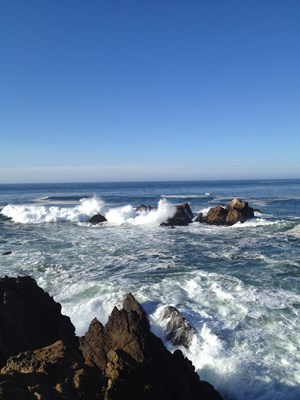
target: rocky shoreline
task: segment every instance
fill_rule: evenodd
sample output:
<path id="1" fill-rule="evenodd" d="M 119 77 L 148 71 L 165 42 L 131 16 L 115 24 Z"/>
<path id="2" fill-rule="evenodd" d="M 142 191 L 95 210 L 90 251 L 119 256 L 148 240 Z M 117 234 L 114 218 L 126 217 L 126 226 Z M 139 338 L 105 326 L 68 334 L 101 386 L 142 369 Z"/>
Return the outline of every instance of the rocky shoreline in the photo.
<path id="1" fill-rule="evenodd" d="M 0 279 L 0 365 L 0 399 L 9 400 L 158 400 L 222 400 L 220 394 L 207 382 L 200 380 L 191 362 L 185 358 L 179 349 L 172 354 L 166 349 L 162 341 L 150 331 L 150 325 L 144 310 L 131 293 L 125 296 L 122 310 L 114 307 L 108 321 L 104 327 L 96 318 L 92 321 L 87 333 L 81 339 L 75 335 L 75 329 L 68 317 L 61 314 L 61 306 L 37 285 L 34 279 L 27 277 L 5 278 Z M 174 307 L 166 310 L 169 321 L 169 336 L 176 344 L 189 345 L 189 333 L 193 333 L 193 329 Z"/>

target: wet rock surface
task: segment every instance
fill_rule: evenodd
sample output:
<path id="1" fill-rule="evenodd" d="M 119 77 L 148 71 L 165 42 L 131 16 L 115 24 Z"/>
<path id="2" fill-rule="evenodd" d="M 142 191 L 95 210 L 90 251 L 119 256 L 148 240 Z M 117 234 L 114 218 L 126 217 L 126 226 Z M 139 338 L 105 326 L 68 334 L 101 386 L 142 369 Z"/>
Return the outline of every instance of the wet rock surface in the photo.
<path id="1" fill-rule="evenodd" d="M 173 345 L 183 346 L 187 348 L 190 346 L 194 333 L 195 335 L 195 330 L 187 319 L 182 315 L 178 309 L 172 306 L 167 306 L 164 311 L 162 319 L 166 321 L 166 339 L 172 342 Z"/>
<path id="2" fill-rule="evenodd" d="M 191 362 L 185 358 L 179 349 L 172 354 L 166 349 L 161 340 L 150 331 L 150 325 L 144 310 L 131 293 L 125 296 L 122 309 L 114 308 L 104 327 L 96 318 L 91 323 L 88 331 L 85 336 L 79 339 L 75 336 L 74 328 L 69 319 L 60 313 L 60 306 L 29 277 L 9 278 L 0 279 L 1 308 L 1 346 L 0 399 L 5 400 L 64 400 L 144 400 L 207 400 L 221 400 L 220 396 L 210 384 L 200 380 Z M 44 306 L 44 317 L 40 313 Z M 174 310 L 170 309 L 171 315 Z"/>
<path id="3" fill-rule="evenodd" d="M 193 214 L 190 207 L 188 203 L 183 203 L 176 206 L 176 210 L 175 215 L 171 218 L 170 218 L 165 222 L 160 225 L 162 226 L 185 226 L 192 222 L 193 216 Z"/>
<path id="4" fill-rule="evenodd" d="M 247 204 L 249 203 L 238 198 L 234 198 L 226 207 L 218 206 L 211 208 L 205 217 L 201 212 L 197 217 L 195 221 L 212 225 L 225 225 L 230 226 L 236 224 L 237 222 L 244 223 L 249 219 L 254 217 L 254 209 Z"/>

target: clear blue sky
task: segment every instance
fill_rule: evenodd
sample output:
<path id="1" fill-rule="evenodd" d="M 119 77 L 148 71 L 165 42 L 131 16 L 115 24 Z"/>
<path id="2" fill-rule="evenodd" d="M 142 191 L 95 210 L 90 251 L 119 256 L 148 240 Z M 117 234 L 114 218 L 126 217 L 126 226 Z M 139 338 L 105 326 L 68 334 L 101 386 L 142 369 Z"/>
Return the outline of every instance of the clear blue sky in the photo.
<path id="1" fill-rule="evenodd" d="M 0 0 L 1 20 L 1 182 L 121 181 L 132 180 L 154 180 L 268 178 L 299 178 L 299 82 L 300 4 L 298 0 L 148 0 L 100 1 L 71 0 Z"/>

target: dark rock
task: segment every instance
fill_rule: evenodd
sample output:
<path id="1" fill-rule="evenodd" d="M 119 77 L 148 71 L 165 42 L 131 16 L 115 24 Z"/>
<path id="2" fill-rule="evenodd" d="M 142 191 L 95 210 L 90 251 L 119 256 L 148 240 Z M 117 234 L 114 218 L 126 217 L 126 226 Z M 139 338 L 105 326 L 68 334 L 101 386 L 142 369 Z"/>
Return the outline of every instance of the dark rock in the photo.
<path id="1" fill-rule="evenodd" d="M 195 329 L 191 325 L 187 319 L 181 314 L 177 308 L 168 305 L 165 309 L 163 316 L 163 320 L 167 320 L 166 327 L 166 339 L 171 341 L 175 345 L 183 346 L 187 348 L 191 345 L 192 338 L 195 333 Z"/>
<path id="2" fill-rule="evenodd" d="M 220 206 L 214 207 L 209 210 L 206 216 L 201 213 L 197 216 L 196 221 L 213 225 L 225 225 L 229 226 L 234 224 L 238 222 L 244 223 L 248 219 L 254 217 L 254 209 L 249 207 L 248 203 L 235 197 L 225 208 Z"/>
<path id="3" fill-rule="evenodd" d="M 35 280 L 29 277 L 23 277 L 13 278 L 5 277 L 0 280 L 0 366 L 3 365 L 8 357 L 24 351 L 37 349 L 48 345 L 60 339 L 65 340 L 67 343 L 76 341 L 75 334 L 75 329 L 68 317 L 61 314 L 61 305 L 56 302 L 36 284 Z"/>
<path id="4" fill-rule="evenodd" d="M 135 207 L 135 211 L 140 212 L 148 212 L 152 210 L 153 210 L 154 207 L 150 205 L 146 205 L 142 204 L 142 205 Z"/>
<path id="5" fill-rule="evenodd" d="M 103 222 L 107 221 L 107 219 L 99 213 L 95 215 L 88 220 L 88 222 L 92 224 L 92 225 L 96 225 Z"/>
<path id="6" fill-rule="evenodd" d="M 185 226 L 192 222 L 193 214 L 188 203 L 183 203 L 176 206 L 176 211 L 174 216 L 170 218 L 165 222 L 160 225 L 162 226 Z"/>
<path id="7" fill-rule="evenodd" d="M 105 400 L 167 400 L 190 400 L 194 399 L 211 400 L 221 400 L 220 396 L 213 387 L 200 380 L 191 362 L 185 358 L 178 349 L 173 355 L 165 348 L 161 340 L 151 333 L 149 323 L 144 310 L 130 293 L 124 300 L 123 309 L 114 308 L 107 324 L 103 327 L 99 322 L 93 321 L 86 335 L 81 341 L 81 348 L 87 364 L 96 364 L 101 371 L 106 375 L 108 382 L 105 392 Z"/>
<path id="8" fill-rule="evenodd" d="M 100 388 L 104 381 L 98 373 L 98 377 L 89 367 L 84 365 L 83 358 L 78 349 L 73 346 L 67 345 L 62 341 L 58 341 L 51 345 L 37 350 L 24 352 L 9 358 L 0 373 L 0 399 L 46 399 L 73 399 L 71 400 L 88 399 L 93 400 L 102 398 Z"/>
<path id="9" fill-rule="evenodd" d="M 4 255 L 10 255 L 14 253 L 11 251 L 7 251 L 1 254 Z"/>
<path id="10" fill-rule="evenodd" d="M 219 206 L 211 208 L 208 212 L 206 216 L 204 216 L 201 212 L 196 219 L 196 221 L 201 222 L 203 222 L 207 224 L 218 225 L 225 225 L 226 223 L 226 219 L 228 212 L 226 209 L 220 206 Z"/>

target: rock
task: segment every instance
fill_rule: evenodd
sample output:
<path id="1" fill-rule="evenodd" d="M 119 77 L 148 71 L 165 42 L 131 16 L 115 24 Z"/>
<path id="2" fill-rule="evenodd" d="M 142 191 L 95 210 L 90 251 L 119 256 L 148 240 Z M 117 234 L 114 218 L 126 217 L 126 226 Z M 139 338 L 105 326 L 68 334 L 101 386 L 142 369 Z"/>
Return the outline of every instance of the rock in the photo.
<path id="1" fill-rule="evenodd" d="M 5 251 L 7 252 L 3 252 L 2 255 L 11 255 L 14 253 L 11 251 Z"/>
<path id="2" fill-rule="evenodd" d="M 197 216 L 196 221 L 201 223 L 205 223 L 213 225 L 225 225 L 229 226 L 234 224 L 238 222 L 244 223 L 248 219 L 254 217 L 254 208 L 249 207 L 248 203 L 235 197 L 225 208 L 221 206 L 214 207 L 209 210 L 206 216 L 201 213 Z"/>
<path id="3" fill-rule="evenodd" d="M 208 211 L 207 216 L 203 216 L 201 212 L 196 219 L 196 221 L 201 222 L 207 223 L 208 224 L 221 225 L 225 225 L 226 223 L 226 219 L 228 212 L 227 210 L 220 206 L 219 206 L 212 208 Z"/>
<path id="4" fill-rule="evenodd" d="M 8 356 L 15 355 L 22 351 L 38 349 L 54 342 L 60 339 L 64 340 L 68 343 L 77 341 L 75 334 L 75 329 L 68 317 L 61 314 L 61 305 L 57 303 L 45 292 L 40 288 L 32 278 L 28 277 L 9 278 L 5 277 L 0 280 L 0 367 L 4 364 Z"/>
<path id="5" fill-rule="evenodd" d="M 166 339 L 171 341 L 174 345 L 183 346 L 187 348 L 191 345 L 192 338 L 195 333 L 195 329 L 191 325 L 187 319 L 181 314 L 177 308 L 168 305 L 165 309 L 163 316 L 163 320 L 167 320 L 166 325 Z"/>
<path id="6" fill-rule="evenodd" d="M 227 204 L 228 215 L 226 219 L 226 221 L 228 225 L 232 225 L 238 222 L 244 223 L 246 220 L 254 217 L 254 209 L 251 207 L 249 207 L 248 202 L 246 202 L 240 199 L 236 198 L 234 198 L 228 206 Z"/>
<path id="7" fill-rule="evenodd" d="M 81 348 L 87 364 L 96 364 L 108 380 L 105 392 L 105 400 L 162 400 L 166 399 L 187 400 L 197 399 L 208 400 L 221 400 L 220 396 L 213 387 L 200 380 L 191 363 L 182 354 L 179 350 L 172 354 L 165 348 L 161 340 L 151 333 L 149 322 L 144 310 L 130 293 L 125 299 L 121 310 L 114 308 L 108 321 L 104 328 L 96 319 L 92 322 L 88 331 L 81 341 Z"/>
<path id="8" fill-rule="evenodd" d="M 150 205 L 146 205 L 142 204 L 142 205 L 135 207 L 135 211 L 140 212 L 138 213 L 144 212 L 148 212 L 152 210 L 153 210 L 154 207 Z"/>
<path id="9" fill-rule="evenodd" d="M 165 222 L 161 223 L 161 226 L 185 226 L 192 222 L 193 214 L 188 203 L 183 203 L 176 206 L 176 210 L 175 215 L 171 218 L 170 218 Z"/>
<path id="10" fill-rule="evenodd" d="M 107 219 L 99 213 L 95 215 L 88 220 L 88 222 L 92 224 L 92 225 L 96 225 L 103 222 L 107 221 Z"/>
<path id="11" fill-rule="evenodd" d="M 100 388 L 102 383 L 101 376 L 96 374 L 88 367 L 84 365 L 83 358 L 78 348 L 66 344 L 62 341 L 57 341 L 52 345 L 32 351 L 27 351 L 19 354 L 8 359 L 5 366 L 1 370 L 0 377 L 0 394 L 2 388 L 3 395 L 0 399 L 14 399 L 20 397 L 20 399 L 73 399 L 101 399 L 101 392 Z"/>

